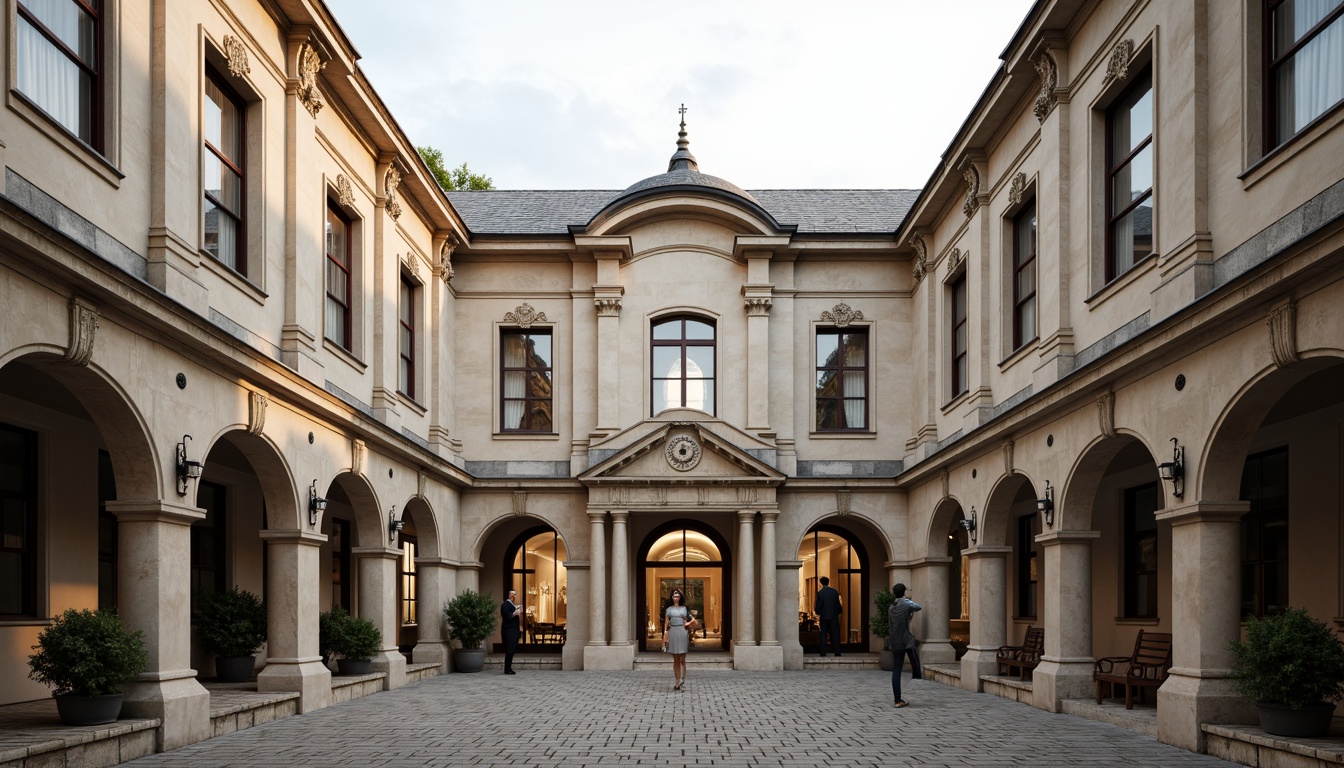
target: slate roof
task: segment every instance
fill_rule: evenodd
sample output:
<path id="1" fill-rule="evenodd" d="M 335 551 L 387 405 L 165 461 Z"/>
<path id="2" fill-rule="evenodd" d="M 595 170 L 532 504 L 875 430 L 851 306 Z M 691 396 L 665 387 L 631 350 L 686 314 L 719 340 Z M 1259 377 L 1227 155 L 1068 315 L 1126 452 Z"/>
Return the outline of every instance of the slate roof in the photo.
<path id="1" fill-rule="evenodd" d="M 607 203 L 631 193 L 680 182 L 669 177 L 694 174 L 701 186 L 712 186 L 733 193 L 741 192 L 771 214 L 783 226 L 796 226 L 799 234 L 892 233 L 898 228 L 920 191 L 916 189 L 869 190 L 766 190 L 742 191 L 724 181 L 727 188 L 703 182 L 714 177 L 689 171 L 676 171 L 646 179 L 626 190 L 506 190 L 451 192 L 447 196 L 473 234 L 508 235 L 545 235 L 568 234 L 570 225 L 585 226 Z"/>

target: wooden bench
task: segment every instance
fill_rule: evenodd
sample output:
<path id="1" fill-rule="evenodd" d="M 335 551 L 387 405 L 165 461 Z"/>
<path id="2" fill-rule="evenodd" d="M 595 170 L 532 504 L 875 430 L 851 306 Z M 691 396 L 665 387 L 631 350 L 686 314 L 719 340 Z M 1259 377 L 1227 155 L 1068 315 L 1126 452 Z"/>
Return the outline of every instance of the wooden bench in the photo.
<path id="1" fill-rule="evenodd" d="M 1039 664 L 1044 645 L 1044 628 L 1029 626 L 1026 631 L 1023 644 L 1019 646 L 1001 646 L 998 650 L 996 656 L 998 674 L 1010 674 L 1015 668 L 1018 672 L 1020 680 L 1025 680 L 1032 670 Z"/>
<path id="2" fill-rule="evenodd" d="M 1095 662 L 1094 679 L 1097 685 L 1097 704 L 1102 702 L 1104 684 L 1111 684 L 1113 694 L 1115 685 L 1124 685 L 1126 710 L 1133 708 L 1133 693 L 1137 689 L 1140 695 L 1140 701 L 1144 701 L 1146 688 L 1159 688 L 1166 679 L 1172 664 L 1172 635 L 1168 633 L 1159 633 L 1140 630 L 1136 639 L 1133 654 L 1129 657 L 1104 657 Z"/>

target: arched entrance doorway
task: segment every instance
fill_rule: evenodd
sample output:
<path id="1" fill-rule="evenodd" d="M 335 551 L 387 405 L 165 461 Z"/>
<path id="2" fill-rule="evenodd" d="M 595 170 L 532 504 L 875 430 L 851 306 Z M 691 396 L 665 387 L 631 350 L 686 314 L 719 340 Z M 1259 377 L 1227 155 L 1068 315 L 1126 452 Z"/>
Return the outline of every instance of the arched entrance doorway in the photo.
<path id="1" fill-rule="evenodd" d="M 506 550 L 504 583 L 517 592 L 524 614 L 518 650 L 524 652 L 561 653 L 567 637 L 568 613 L 568 577 L 564 562 L 568 557 L 564 541 L 553 528 L 544 525 L 530 528 L 514 538 Z"/>
<path id="2" fill-rule="evenodd" d="M 815 526 L 805 535 L 798 551 L 798 558 L 803 563 L 799 571 L 799 640 L 805 653 L 821 652 L 821 633 L 815 609 L 816 596 L 821 587 L 820 578 L 827 578 L 830 586 L 839 592 L 842 606 L 840 622 L 841 652 L 864 652 L 868 650 L 868 577 L 869 571 L 866 550 L 853 534 L 839 527 L 824 524 Z"/>
<path id="3" fill-rule="evenodd" d="M 680 520 L 658 527 L 646 537 L 640 549 L 640 566 L 637 573 L 638 614 L 641 624 L 639 647 L 641 651 L 660 648 L 662 640 L 662 617 L 674 588 L 682 589 L 687 598 L 686 603 L 693 615 L 700 619 L 700 628 L 695 633 L 690 652 L 725 651 L 731 642 L 731 571 L 726 543 L 714 530 L 691 521 Z"/>

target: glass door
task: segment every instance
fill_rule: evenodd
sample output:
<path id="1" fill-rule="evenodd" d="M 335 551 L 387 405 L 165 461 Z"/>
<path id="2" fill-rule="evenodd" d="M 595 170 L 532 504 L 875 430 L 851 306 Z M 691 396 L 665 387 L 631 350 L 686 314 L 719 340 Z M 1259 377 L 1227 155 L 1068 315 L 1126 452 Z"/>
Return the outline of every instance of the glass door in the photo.
<path id="1" fill-rule="evenodd" d="M 721 550 L 709 536 L 693 529 L 680 528 L 660 535 L 649 547 L 644 559 L 640 615 L 644 630 L 640 633 L 642 650 L 656 650 L 661 647 L 664 611 L 671 605 L 670 595 L 673 589 L 681 589 L 686 596 L 686 604 L 699 624 L 693 635 L 690 652 L 709 652 L 726 650 L 728 642 L 726 628 L 727 612 L 724 603 L 724 564 Z"/>

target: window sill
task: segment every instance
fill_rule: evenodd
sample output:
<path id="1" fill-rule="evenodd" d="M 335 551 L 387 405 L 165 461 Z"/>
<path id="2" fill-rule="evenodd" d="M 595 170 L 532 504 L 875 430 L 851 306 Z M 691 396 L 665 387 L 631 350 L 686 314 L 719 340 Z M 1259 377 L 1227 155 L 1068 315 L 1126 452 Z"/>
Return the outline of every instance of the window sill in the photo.
<path id="1" fill-rule="evenodd" d="M 1010 367 L 1036 350 L 1039 345 L 1039 337 L 1035 337 L 1014 351 L 1007 357 L 998 363 L 998 368 L 1002 371 Z"/>
<path id="2" fill-rule="evenodd" d="M 1096 309 L 1103 304 L 1111 297 L 1119 293 L 1154 269 L 1157 263 L 1157 253 L 1153 252 L 1142 261 L 1095 292 L 1084 300 L 1090 311 Z"/>
<path id="3" fill-rule="evenodd" d="M 341 347 L 329 339 L 323 338 L 323 345 L 324 349 L 346 363 L 360 374 L 363 374 L 367 368 L 367 364 L 360 360 L 351 352 Z"/>
<path id="4" fill-rule="evenodd" d="M 260 306 L 264 307 L 268 294 L 242 274 L 221 263 L 206 251 L 200 251 L 200 256 L 203 264 L 207 266 L 213 273 L 230 283 L 242 293 L 252 299 Z"/>
<path id="5" fill-rule="evenodd" d="M 1128 626 L 1159 626 L 1162 620 L 1158 617 L 1117 617 L 1113 620 L 1117 625 Z"/>
<path id="6" fill-rule="evenodd" d="M 396 399 L 419 416 L 423 416 L 427 412 L 427 408 L 409 396 L 399 391 L 395 393 Z"/>
<path id="7" fill-rule="evenodd" d="M 946 415 L 960 405 L 970 399 L 971 391 L 967 389 L 942 406 L 940 410 L 943 415 Z"/>
<path id="8" fill-rule="evenodd" d="M 808 434 L 811 439 L 829 440 L 838 439 L 875 439 L 877 436 L 875 431 L 867 430 L 856 430 L 852 431 L 815 431 Z"/>
<path id="9" fill-rule="evenodd" d="M 1253 163 L 1238 177 L 1243 183 L 1243 189 L 1248 189 L 1272 174 L 1279 168 L 1322 138 L 1333 133 L 1335 128 L 1344 123 L 1344 101 L 1341 101 L 1306 125 L 1303 129 Z"/>
<path id="10" fill-rule="evenodd" d="M 9 93 L 8 106 L 28 122 L 71 155 L 92 170 L 112 187 L 119 188 L 125 175 L 102 154 L 74 134 L 16 89 L 11 89 Z"/>
<path id="11" fill-rule="evenodd" d="M 560 437 L 558 433 L 524 432 L 497 432 L 491 438 L 501 440 L 536 440 L 557 441 Z"/>

